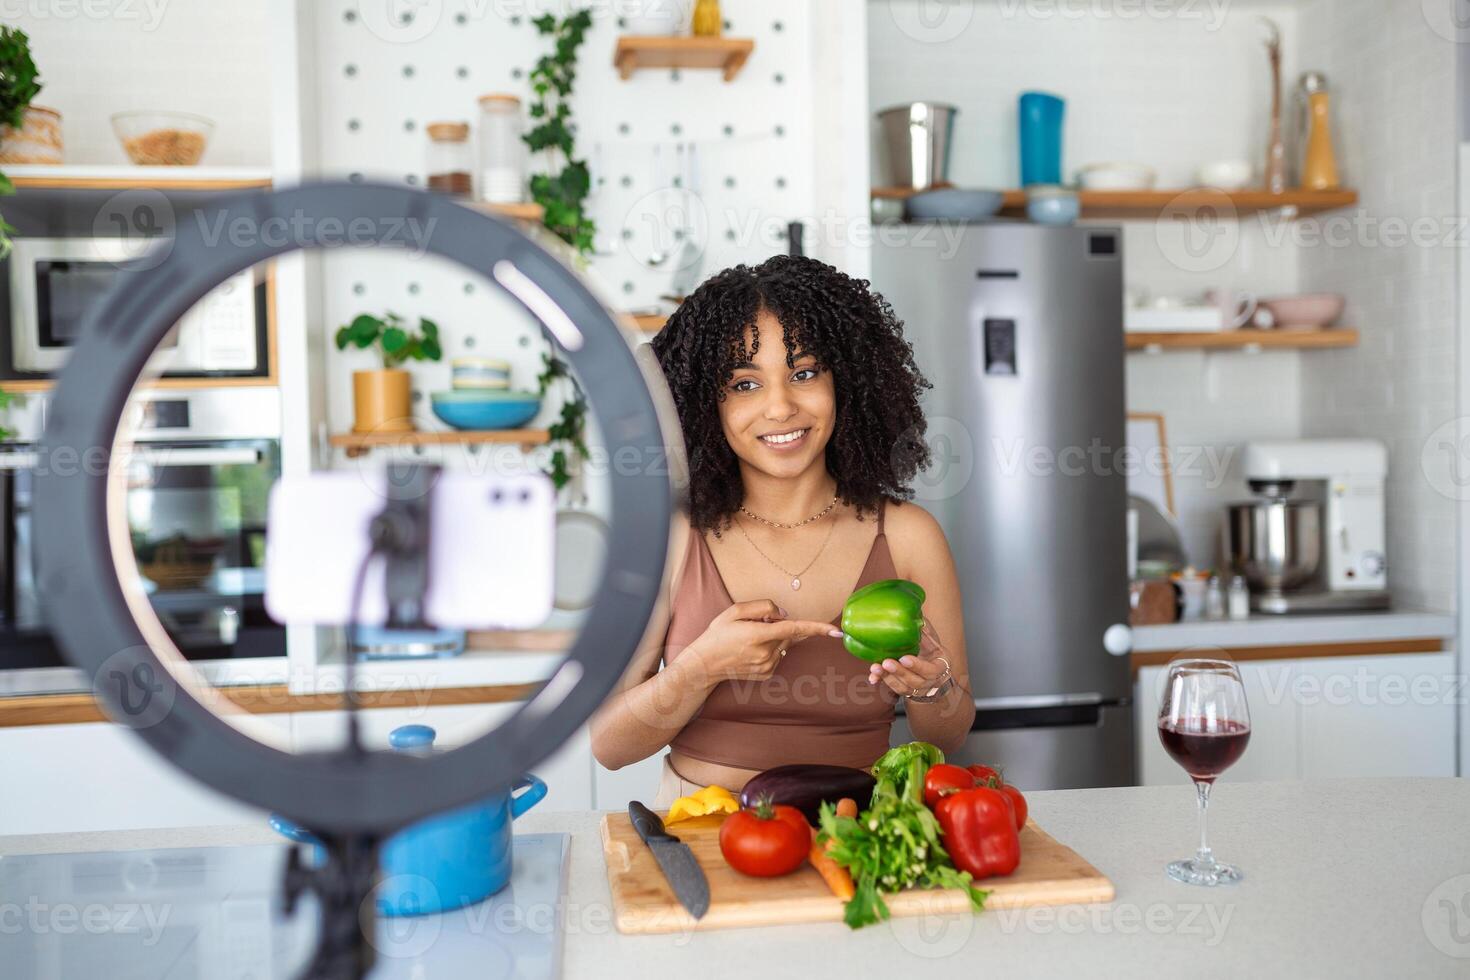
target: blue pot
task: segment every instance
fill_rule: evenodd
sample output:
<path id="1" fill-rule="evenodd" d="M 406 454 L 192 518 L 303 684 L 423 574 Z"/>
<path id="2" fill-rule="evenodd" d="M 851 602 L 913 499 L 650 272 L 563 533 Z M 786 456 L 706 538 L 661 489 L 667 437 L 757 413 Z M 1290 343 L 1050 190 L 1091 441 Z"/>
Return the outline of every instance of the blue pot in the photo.
<path id="1" fill-rule="evenodd" d="M 375 894 L 379 915 L 394 917 L 438 913 L 477 903 L 505 888 L 512 872 L 512 821 L 538 803 L 548 791 L 545 782 L 527 773 L 518 779 L 512 791 L 497 793 L 479 802 L 423 820 L 401 831 L 386 842 L 381 853 L 382 881 Z M 435 734 L 432 728 L 422 725 L 406 725 L 390 732 L 390 744 L 397 750 L 430 751 Z M 270 818 L 271 827 L 293 841 L 315 845 L 313 861 L 318 865 L 326 859 L 318 838 L 275 813 Z"/>

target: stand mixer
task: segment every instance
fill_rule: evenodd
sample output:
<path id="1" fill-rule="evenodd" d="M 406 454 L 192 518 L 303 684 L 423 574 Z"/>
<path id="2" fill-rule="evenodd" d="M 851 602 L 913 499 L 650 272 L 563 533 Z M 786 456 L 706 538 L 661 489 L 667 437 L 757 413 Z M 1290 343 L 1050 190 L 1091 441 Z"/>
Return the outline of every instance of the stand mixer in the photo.
<path id="1" fill-rule="evenodd" d="M 1247 484 L 1257 499 L 1228 506 L 1223 548 L 1229 566 L 1250 583 L 1252 610 L 1269 613 L 1331 612 L 1388 608 L 1389 602 L 1385 549 L 1384 486 L 1387 462 L 1385 446 L 1373 439 L 1262 441 L 1246 445 L 1243 466 Z"/>

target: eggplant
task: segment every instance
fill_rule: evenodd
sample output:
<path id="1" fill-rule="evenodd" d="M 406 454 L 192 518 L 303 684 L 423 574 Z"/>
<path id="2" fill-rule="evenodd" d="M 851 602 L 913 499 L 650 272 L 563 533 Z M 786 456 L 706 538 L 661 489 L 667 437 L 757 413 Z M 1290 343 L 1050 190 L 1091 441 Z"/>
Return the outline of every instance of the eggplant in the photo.
<path id="1" fill-rule="evenodd" d="M 853 798 L 862 810 L 869 805 L 875 784 L 874 776 L 864 770 L 832 765 L 806 764 L 776 766 L 751 778 L 740 792 L 741 807 L 754 807 L 761 796 L 767 796 L 774 803 L 792 806 L 800 810 L 813 825 L 818 821 L 820 804 L 825 801 L 835 804 L 842 798 Z"/>

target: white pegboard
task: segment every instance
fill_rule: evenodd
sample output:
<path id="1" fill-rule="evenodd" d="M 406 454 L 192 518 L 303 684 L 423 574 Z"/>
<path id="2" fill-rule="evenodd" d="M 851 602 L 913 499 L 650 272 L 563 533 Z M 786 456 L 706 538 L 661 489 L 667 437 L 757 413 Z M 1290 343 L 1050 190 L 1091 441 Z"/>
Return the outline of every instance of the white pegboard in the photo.
<path id="1" fill-rule="evenodd" d="M 573 108 L 579 151 L 593 169 L 594 188 L 588 207 L 598 226 L 597 250 L 589 269 L 621 308 L 645 308 L 671 289 L 675 262 L 649 267 L 651 210 L 682 226 L 688 200 L 671 186 L 680 143 L 696 143 L 702 187 L 693 220 L 705 276 L 737 262 L 756 262 L 785 249 L 785 224 L 813 213 L 813 156 L 807 133 L 812 112 L 810 5 L 751 0 L 727 8 L 727 35 L 753 38 L 756 48 L 736 80 L 726 83 L 717 71 L 649 70 L 620 81 L 611 59 L 619 32 L 616 3 L 594 4 L 594 25 L 582 46 Z M 318 5 L 316 61 L 319 90 L 319 157 L 323 174 L 368 176 L 423 185 L 426 148 L 425 124 L 445 119 L 478 123 L 478 95 L 507 91 L 529 102 L 528 70 L 548 46 L 529 21 L 548 4 L 453 0 L 418 5 L 418 20 L 394 29 L 368 20 L 366 6 L 351 0 L 329 0 Z M 654 183 L 656 145 L 669 181 L 662 189 Z"/>
<path id="2" fill-rule="evenodd" d="M 737 262 L 754 263 L 786 250 L 786 225 L 814 213 L 810 6 L 766 0 L 750 0 L 727 10 L 727 35 L 753 38 L 755 50 L 736 79 L 727 84 L 716 70 L 649 70 L 622 81 L 611 61 L 620 30 L 615 3 L 594 6 L 594 25 L 581 49 L 573 110 L 579 155 L 590 163 L 594 184 L 588 207 L 598 226 L 596 249 L 585 270 L 618 309 L 648 308 L 672 290 L 678 259 L 653 267 L 647 262 L 657 233 L 662 249 L 682 249 L 671 230 L 691 224 L 702 278 Z M 381 6 L 349 0 L 323 0 L 315 9 L 316 156 L 322 176 L 360 176 L 424 186 L 428 122 L 469 121 L 474 146 L 480 94 L 507 91 L 530 103 L 529 70 L 549 45 L 529 22 L 548 4 L 447 0 L 408 7 L 417 19 L 395 27 L 369 20 Z M 431 317 L 444 332 L 445 362 L 409 366 L 415 377 L 416 412 L 425 428 L 435 428 L 428 393 L 449 387 L 448 359 L 465 353 L 510 360 L 515 387 L 532 387 L 547 346 L 534 320 L 496 289 L 442 260 L 372 252 L 343 252 L 322 263 L 322 329 L 330 334 L 359 312 L 393 311 L 410 318 Z M 370 354 L 329 350 L 327 412 L 331 431 L 345 431 L 352 422 L 351 371 L 374 366 Z M 681 146 L 696 145 L 701 193 L 695 198 L 680 179 Z M 458 447 L 424 452 L 451 465 L 490 466 L 484 457 Z M 581 486 L 593 510 L 601 510 L 601 488 L 595 478 Z M 531 424 L 542 427 L 554 419 L 561 406 L 553 398 Z M 494 466 L 516 466 L 499 452 Z M 525 461 L 536 466 L 545 456 L 540 451 Z M 532 157 L 532 172 L 545 165 Z"/>

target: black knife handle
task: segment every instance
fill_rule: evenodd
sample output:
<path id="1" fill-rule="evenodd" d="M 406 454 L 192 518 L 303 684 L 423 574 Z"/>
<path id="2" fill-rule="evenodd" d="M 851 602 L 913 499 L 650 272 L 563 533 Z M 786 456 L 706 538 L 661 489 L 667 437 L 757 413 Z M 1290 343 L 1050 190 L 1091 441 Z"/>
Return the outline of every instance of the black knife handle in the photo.
<path id="1" fill-rule="evenodd" d="M 640 837 L 646 844 L 655 841 L 678 841 L 679 839 L 667 832 L 661 819 L 653 812 L 638 801 L 630 801 L 628 808 L 630 820 Z"/>

